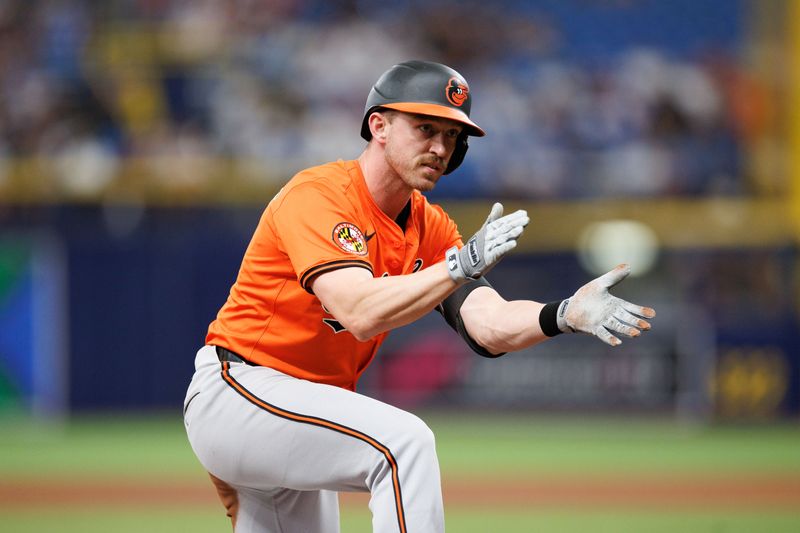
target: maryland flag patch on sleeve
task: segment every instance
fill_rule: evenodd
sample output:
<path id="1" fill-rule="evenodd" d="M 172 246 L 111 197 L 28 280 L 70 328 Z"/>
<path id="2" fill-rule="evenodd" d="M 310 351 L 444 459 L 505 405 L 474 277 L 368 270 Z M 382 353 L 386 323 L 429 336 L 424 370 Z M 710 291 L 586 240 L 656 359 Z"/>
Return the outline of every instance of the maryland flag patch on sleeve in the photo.
<path id="1" fill-rule="evenodd" d="M 353 224 L 346 222 L 342 222 L 335 226 L 332 233 L 332 238 L 335 244 L 344 251 L 361 256 L 367 255 L 367 245 L 366 240 L 362 232 Z"/>

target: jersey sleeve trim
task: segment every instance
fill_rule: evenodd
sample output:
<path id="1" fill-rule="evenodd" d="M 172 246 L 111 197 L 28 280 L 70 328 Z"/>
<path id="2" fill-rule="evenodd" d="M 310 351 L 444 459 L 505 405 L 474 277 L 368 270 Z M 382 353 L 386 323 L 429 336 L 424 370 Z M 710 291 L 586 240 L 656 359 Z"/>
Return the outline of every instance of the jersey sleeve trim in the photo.
<path id="1" fill-rule="evenodd" d="M 300 278 L 300 284 L 309 294 L 313 294 L 309 283 L 317 275 L 342 268 L 353 267 L 357 267 L 364 268 L 374 275 L 372 267 L 368 262 L 357 260 L 336 260 L 315 266 L 307 270 Z"/>

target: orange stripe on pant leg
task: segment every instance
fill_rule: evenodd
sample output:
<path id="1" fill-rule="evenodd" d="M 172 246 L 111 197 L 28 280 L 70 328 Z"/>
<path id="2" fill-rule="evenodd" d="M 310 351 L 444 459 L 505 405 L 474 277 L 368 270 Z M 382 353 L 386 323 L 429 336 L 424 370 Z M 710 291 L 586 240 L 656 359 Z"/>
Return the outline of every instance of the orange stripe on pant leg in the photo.
<path id="1" fill-rule="evenodd" d="M 222 376 L 224 381 L 243 397 L 258 407 L 267 411 L 274 415 L 294 421 L 308 424 L 333 430 L 355 438 L 367 443 L 384 455 L 391 468 L 398 522 L 401 533 L 407 533 L 397 463 L 391 452 L 387 447 L 371 437 L 354 429 L 323 419 L 290 412 L 267 403 L 253 394 L 231 376 L 230 371 L 230 362 L 222 362 Z"/>

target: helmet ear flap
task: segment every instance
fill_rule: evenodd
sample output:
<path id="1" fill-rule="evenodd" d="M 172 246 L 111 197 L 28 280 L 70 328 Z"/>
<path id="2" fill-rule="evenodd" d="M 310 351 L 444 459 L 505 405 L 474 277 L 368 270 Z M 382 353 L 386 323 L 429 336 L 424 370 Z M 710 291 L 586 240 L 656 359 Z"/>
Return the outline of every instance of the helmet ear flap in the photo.
<path id="1" fill-rule="evenodd" d="M 464 159 L 469 146 L 468 145 L 468 135 L 466 132 L 462 132 L 458 137 L 456 141 L 456 146 L 450 159 L 447 167 L 443 173 L 445 175 L 450 173 L 460 166 Z"/>
<path id="2" fill-rule="evenodd" d="M 369 117 L 376 111 L 380 110 L 380 106 L 373 106 L 366 111 L 362 122 L 361 132 L 361 136 L 364 140 L 369 141 L 372 139 L 372 134 L 370 130 L 369 123 Z"/>

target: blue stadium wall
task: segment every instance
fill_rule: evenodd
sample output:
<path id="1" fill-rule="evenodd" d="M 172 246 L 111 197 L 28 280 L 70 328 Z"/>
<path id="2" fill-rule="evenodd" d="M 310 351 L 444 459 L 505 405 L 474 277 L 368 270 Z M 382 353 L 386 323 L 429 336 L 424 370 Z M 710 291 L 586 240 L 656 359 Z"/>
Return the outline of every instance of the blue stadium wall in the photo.
<path id="1" fill-rule="evenodd" d="M 392 334 L 361 383 L 364 392 L 407 406 L 470 406 L 548 409 L 605 409 L 683 411 L 693 417 L 771 418 L 798 413 L 799 323 L 789 286 L 798 279 L 796 248 L 715 251 L 698 249 L 663 251 L 655 269 L 644 277 L 626 280 L 616 291 L 625 298 L 655 306 L 660 311 L 653 331 L 615 351 L 584 335 L 564 336 L 533 349 L 496 360 L 483 359 L 470 352 L 435 313 L 399 334 Z M 262 209 L 258 208 L 149 208 L 129 215 L 142 218 L 132 231 L 122 237 L 109 231 L 107 210 L 98 206 L 7 209 L 3 232 L 46 234 L 60 245 L 64 259 L 66 350 L 65 376 L 69 411 L 178 409 L 193 369 L 194 352 L 202 345 L 206 328 L 224 301 Z M 564 297 L 590 278 L 572 252 L 517 255 L 503 262 L 489 278 L 507 298 L 533 298 L 544 302 Z M 726 268 L 723 281 L 716 274 Z"/>

